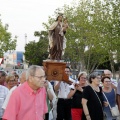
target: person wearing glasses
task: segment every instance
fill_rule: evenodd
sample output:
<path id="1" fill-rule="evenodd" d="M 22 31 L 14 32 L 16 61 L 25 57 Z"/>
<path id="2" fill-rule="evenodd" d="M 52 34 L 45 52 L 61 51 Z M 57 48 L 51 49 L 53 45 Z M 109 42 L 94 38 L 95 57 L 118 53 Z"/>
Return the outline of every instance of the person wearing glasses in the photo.
<path id="1" fill-rule="evenodd" d="M 15 89 L 26 81 L 26 71 L 23 71 L 20 76 L 20 84 L 18 85 L 17 83 L 16 86 L 12 87 L 7 95 L 7 96 L 2 106 L 3 109 L 5 110 L 9 101 L 10 97 L 12 94 L 12 93 Z"/>
<path id="2" fill-rule="evenodd" d="M 104 107 L 104 111 L 107 117 L 107 119 L 105 120 L 116 120 L 117 118 L 118 117 L 113 117 L 110 110 L 110 107 L 115 107 L 116 103 L 117 105 L 116 100 L 116 94 L 114 89 L 112 88 L 111 83 L 110 77 L 106 76 L 101 79 L 101 80 L 103 84 L 103 91 L 104 101 L 109 102 L 108 104 L 110 104 L 108 106 Z"/>
<path id="3" fill-rule="evenodd" d="M 16 83 L 15 80 L 15 76 L 11 74 L 10 73 L 7 77 L 6 75 L 6 86 L 9 90 L 16 85 L 18 85 L 14 83 Z"/>
<path id="4" fill-rule="evenodd" d="M 82 120 L 82 115 L 83 111 L 81 102 L 82 98 L 82 94 L 83 90 L 87 85 L 87 73 L 85 72 L 80 72 L 78 76 L 78 81 L 76 85 L 74 82 L 74 88 L 71 88 L 69 95 L 68 93 L 68 98 L 72 98 L 71 106 L 71 110 L 72 120 Z"/>
<path id="5" fill-rule="evenodd" d="M 103 107 L 104 103 L 103 98 L 102 89 L 103 88 L 99 87 L 100 81 L 101 80 L 97 73 L 91 73 L 89 77 L 89 81 L 90 85 L 86 86 L 83 92 L 82 99 L 82 103 L 84 114 L 82 120 L 103 120 Z"/>
<path id="6" fill-rule="evenodd" d="M 117 84 L 118 86 L 117 80 L 112 78 L 112 72 L 110 70 L 106 69 L 105 71 L 104 69 L 104 73 L 103 77 L 106 76 L 108 76 L 110 78 L 112 87 L 113 88 L 116 90 L 117 90 Z"/>
<path id="7" fill-rule="evenodd" d="M 14 90 L 11 96 L 5 111 L 3 116 L 3 120 L 43 120 L 44 118 L 45 113 L 47 113 L 48 112 L 46 98 L 46 90 L 44 86 L 46 80 L 45 79 L 45 73 L 43 69 L 39 66 L 35 65 L 33 65 L 29 67 L 27 71 L 27 81 L 25 82 L 20 86 Z"/>
<path id="8" fill-rule="evenodd" d="M 71 120 L 71 99 L 67 98 L 68 94 L 69 94 L 70 90 L 69 84 L 66 83 L 62 81 L 56 81 L 54 89 L 55 89 L 55 92 L 58 92 L 58 96 L 57 107 L 57 116 L 56 120 Z M 70 78 L 71 71 L 69 67 L 67 66 L 65 69 L 65 73 L 69 76 L 69 80 Z"/>

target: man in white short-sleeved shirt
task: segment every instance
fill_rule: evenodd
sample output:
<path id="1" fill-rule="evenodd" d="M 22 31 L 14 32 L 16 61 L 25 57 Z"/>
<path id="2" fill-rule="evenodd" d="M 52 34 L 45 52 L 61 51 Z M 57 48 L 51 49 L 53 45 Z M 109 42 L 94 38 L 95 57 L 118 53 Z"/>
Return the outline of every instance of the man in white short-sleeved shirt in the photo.
<path id="1" fill-rule="evenodd" d="M 58 91 L 58 95 L 57 110 L 57 119 L 55 120 L 71 120 L 71 99 L 67 99 L 68 93 L 69 93 L 71 88 L 68 86 L 70 85 L 62 81 L 57 81 L 55 84 L 55 91 Z M 71 71 L 69 67 L 66 67 L 65 70 L 65 72 L 69 77 L 71 73 Z"/>

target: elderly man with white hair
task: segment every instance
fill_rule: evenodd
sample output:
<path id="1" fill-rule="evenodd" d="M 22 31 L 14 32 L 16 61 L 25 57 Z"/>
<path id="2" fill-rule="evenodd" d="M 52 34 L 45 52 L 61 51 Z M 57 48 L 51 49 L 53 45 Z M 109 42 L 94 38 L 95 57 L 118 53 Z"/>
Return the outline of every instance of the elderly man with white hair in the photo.
<path id="1" fill-rule="evenodd" d="M 44 70 L 39 66 L 35 65 L 31 65 L 27 71 L 27 81 L 20 86 L 14 90 L 11 96 L 4 114 L 3 116 L 3 120 L 43 120 L 44 118 L 45 113 L 47 113 L 48 109 L 47 110 L 46 94 L 46 90 L 44 86 L 45 82 L 45 78 L 46 78 Z"/>
<path id="2" fill-rule="evenodd" d="M 116 79 L 114 79 L 112 78 L 112 74 L 110 70 L 106 69 L 105 71 L 104 69 L 104 75 L 110 77 L 110 78 L 112 85 L 113 88 L 116 89 L 118 84 Z"/>

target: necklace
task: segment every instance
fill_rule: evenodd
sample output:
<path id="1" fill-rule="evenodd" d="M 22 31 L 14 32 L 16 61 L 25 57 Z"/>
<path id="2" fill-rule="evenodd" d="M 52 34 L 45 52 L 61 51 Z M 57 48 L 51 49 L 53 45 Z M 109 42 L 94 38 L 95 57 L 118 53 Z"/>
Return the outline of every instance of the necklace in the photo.
<path id="1" fill-rule="evenodd" d="M 93 87 L 91 84 L 91 86 L 95 91 L 99 92 L 100 91 L 99 87 Z"/>

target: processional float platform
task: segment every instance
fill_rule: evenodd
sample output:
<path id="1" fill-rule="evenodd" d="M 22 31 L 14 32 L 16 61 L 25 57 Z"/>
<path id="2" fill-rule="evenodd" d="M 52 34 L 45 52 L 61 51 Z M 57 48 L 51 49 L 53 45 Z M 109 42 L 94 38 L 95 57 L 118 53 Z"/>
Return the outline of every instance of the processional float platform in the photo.
<path id="1" fill-rule="evenodd" d="M 50 81 L 63 81 L 67 83 L 71 84 L 68 77 L 65 72 L 66 64 L 65 62 L 52 61 L 51 59 L 50 61 L 48 60 L 49 61 L 45 60 L 43 62 L 44 69 L 47 76 L 47 80 Z"/>

